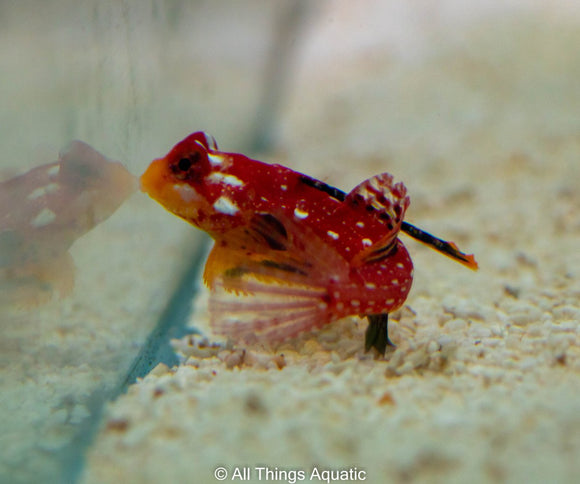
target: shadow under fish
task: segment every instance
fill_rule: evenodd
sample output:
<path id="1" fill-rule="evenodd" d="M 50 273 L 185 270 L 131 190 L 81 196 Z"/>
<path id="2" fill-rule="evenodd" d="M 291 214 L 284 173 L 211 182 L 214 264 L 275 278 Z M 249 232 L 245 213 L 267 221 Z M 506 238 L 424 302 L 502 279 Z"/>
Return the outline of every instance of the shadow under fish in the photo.
<path id="1" fill-rule="evenodd" d="M 24 307 L 48 302 L 57 294 L 61 297 L 68 295 L 74 287 L 74 263 L 68 250 L 75 241 L 112 215 L 137 188 L 136 178 L 120 163 L 110 160 L 84 142 L 74 140 L 60 155 L 58 161 L 37 167 L 24 174 L 0 183 L 0 307 Z"/>

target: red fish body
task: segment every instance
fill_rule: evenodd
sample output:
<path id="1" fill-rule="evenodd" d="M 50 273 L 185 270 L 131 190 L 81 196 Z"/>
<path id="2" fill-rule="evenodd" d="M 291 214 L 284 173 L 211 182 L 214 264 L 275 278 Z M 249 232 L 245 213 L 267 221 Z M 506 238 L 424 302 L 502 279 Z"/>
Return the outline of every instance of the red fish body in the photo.
<path id="1" fill-rule="evenodd" d="M 240 154 L 220 152 L 212 137 L 198 131 L 176 145 L 166 157 L 154 161 L 141 178 L 141 188 L 171 212 L 205 231 L 216 241 L 206 264 L 204 278 L 210 289 L 210 310 L 212 327 L 219 333 L 246 339 L 253 336 L 276 342 L 349 315 L 367 315 L 374 326 L 384 326 L 385 334 L 376 341 L 367 332 L 367 348 L 372 345 L 382 353 L 389 342 L 386 330 L 387 315 L 402 305 L 411 289 L 413 267 L 408 252 L 398 237 L 409 201 L 404 184 L 393 182 L 392 176 L 386 173 L 375 176 L 357 186 L 348 194 L 312 178 L 282 166 L 263 163 Z"/>

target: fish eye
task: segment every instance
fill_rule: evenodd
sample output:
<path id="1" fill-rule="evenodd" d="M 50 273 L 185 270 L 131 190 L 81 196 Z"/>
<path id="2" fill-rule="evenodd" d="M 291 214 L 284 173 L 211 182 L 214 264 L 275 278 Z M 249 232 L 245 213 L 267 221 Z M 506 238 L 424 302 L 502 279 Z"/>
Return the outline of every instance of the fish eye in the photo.
<path id="1" fill-rule="evenodd" d="M 174 172 L 180 172 L 184 173 L 189 171 L 192 167 L 200 161 L 201 156 L 199 152 L 195 151 L 188 155 L 189 156 L 184 156 L 177 161 L 174 166 Z"/>
<path id="2" fill-rule="evenodd" d="M 183 158 L 181 159 L 180 159 L 177 165 L 180 171 L 186 171 L 190 168 L 192 163 L 190 159 L 188 158 Z"/>
<path id="3" fill-rule="evenodd" d="M 203 159 L 203 154 L 199 151 L 188 152 L 183 153 L 170 164 L 170 169 L 175 177 L 181 180 L 191 180 L 197 177 L 198 173 L 197 173 L 201 168 L 201 163 Z"/>

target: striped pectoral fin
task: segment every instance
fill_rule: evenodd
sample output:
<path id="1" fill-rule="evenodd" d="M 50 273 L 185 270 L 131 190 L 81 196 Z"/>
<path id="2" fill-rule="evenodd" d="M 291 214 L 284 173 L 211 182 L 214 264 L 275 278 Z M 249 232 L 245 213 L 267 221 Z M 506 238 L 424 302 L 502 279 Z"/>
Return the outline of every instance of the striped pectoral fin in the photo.
<path id="1" fill-rule="evenodd" d="M 246 249 L 230 250 L 218 240 L 208 260 L 204 277 L 211 289 L 209 304 L 211 325 L 215 332 L 242 340 L 259 339 L 270 341 L 279 341 L 322 326 L 332 320 L 333 316 L 328 306 L 328 282 L 338 283 L 348 278 L 350 269 L 348 263 L 307 226 L 280 213 L 267 214 L 257 214 L 249 228 L 263 242 Z"/>
<path id="2" fill-rule="evenodd" d="M 212 329 L 218 334 L 244 341 L 261 340 L 271 342 L 278 342 L 324 325 L 332 320 L 326 301 L 328 293 L 324 278 L 319 277 L 323 270 L 313 262 L 299 259 L 300 253 L 294 255 L 273 250 L 262 253 L 249 253 L 242 251 L 232 251 L 216 245 L 209 258 L 205 276 L 210 286 L 209 312 Z M 329 267 L 328 272 L 337 269 Z"/>
<path id="3" fill-rule="evenodd" d="M 267 282 L 251 273 L 240 274 L 235 277 L 219 277 L 210 295 L 209 305 L 211 325 L 215 332 L 238 340 L 249 341 L 256 339 L 271 342 L 278 342 L 295 336 L 303 332 L 318 328 L 331 321 L 325 299 L 327 290 L 320 286 L 292 283 L 271 277 Z"/>
<path id="4" fill-rule="evenodd" d="M 321 270 L 309 262 L 293 257 L 289 254 L 272 251 L 264 253 L 249 253 L 242 251 L 232 251 L 216 245 L 209 258 L 205 276 L 210 286 L 209 312 L 211 326 L 216 333 L 242 341 L 260 340 L 276 342 L 322 326 L 331 320 L 327 304 L 327 289 L 324 278 L 320 278 Z"/>

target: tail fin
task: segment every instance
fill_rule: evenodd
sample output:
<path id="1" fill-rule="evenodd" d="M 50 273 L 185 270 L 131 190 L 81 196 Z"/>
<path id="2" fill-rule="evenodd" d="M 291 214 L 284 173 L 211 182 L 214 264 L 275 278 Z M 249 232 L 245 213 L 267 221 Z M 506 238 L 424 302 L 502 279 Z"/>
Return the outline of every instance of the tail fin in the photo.
<path id="1" fill-rule="evenodd" d="M 406 222 L 402 222 L 400 229 L 415 239 L 427 245 L 437 251 L 449 257 L 473 270 L 478 270 L 478 264 L 472 254 L 466 254 L 460 251 L 456 244 L 452 242 L 448 242 L 438 238 Z"/>

